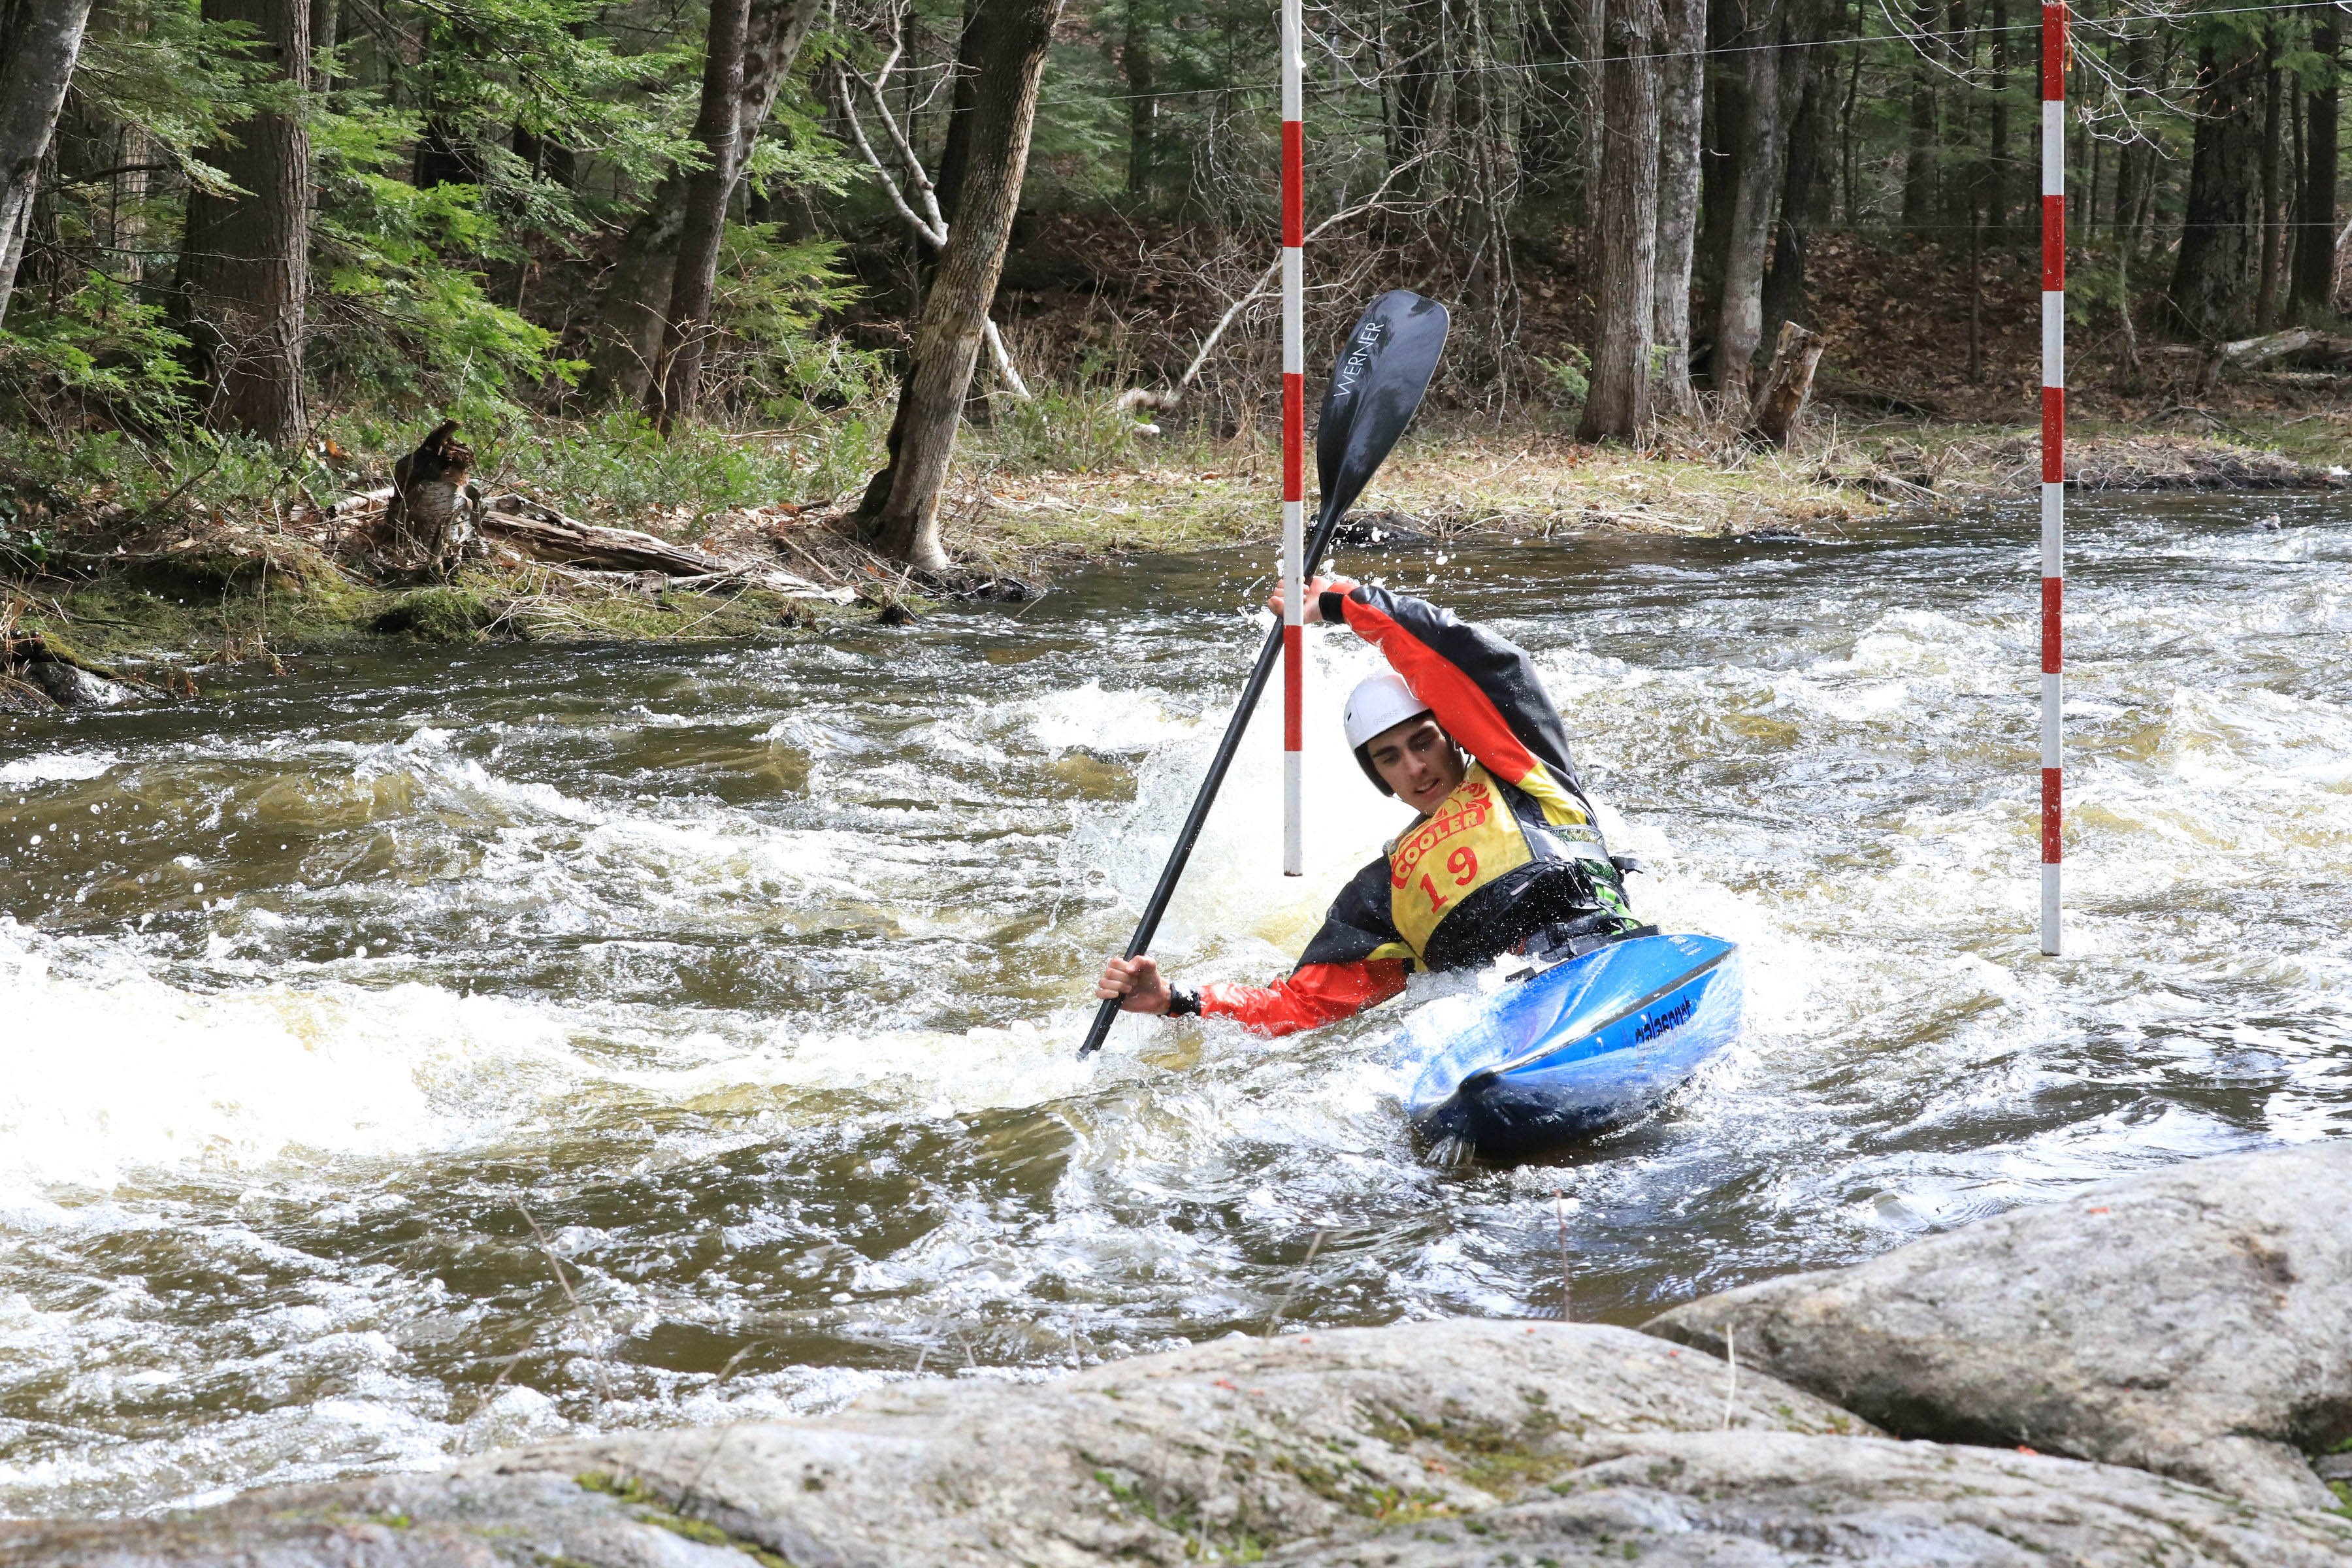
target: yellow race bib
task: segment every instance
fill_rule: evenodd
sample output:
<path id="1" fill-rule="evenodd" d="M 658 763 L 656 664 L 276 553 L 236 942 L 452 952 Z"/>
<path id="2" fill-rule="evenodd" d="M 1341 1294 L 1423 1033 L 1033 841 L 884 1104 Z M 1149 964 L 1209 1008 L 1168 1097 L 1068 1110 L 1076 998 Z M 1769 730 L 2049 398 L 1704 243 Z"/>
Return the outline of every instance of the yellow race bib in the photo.
<path id="1" fill-rule="evenodd" d="M 1438 923 L 1476 889 L 1534 858 L 1517 820 L 1484 764 L 1472 763 L 1462 781 L 1432 815 L 1390 846 L 1391 915 L 1396 929 L 1418 956 L 1424 953 Z"/>

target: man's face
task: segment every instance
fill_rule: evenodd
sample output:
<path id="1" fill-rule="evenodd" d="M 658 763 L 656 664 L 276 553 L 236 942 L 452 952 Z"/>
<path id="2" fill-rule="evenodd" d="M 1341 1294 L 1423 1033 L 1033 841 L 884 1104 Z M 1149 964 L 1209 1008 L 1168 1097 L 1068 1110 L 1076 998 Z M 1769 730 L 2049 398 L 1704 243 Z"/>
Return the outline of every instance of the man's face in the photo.
<path id="1" fill-rule="evenodd" d="M 1433 811 L 1463 779 L 1466 767 L 1461 753 L 1432 716 L 1425 713 L 1379 733 L 1369 744 L 1369 754 L 1375 768 L 1399 798 L 1425 816 Z"/>

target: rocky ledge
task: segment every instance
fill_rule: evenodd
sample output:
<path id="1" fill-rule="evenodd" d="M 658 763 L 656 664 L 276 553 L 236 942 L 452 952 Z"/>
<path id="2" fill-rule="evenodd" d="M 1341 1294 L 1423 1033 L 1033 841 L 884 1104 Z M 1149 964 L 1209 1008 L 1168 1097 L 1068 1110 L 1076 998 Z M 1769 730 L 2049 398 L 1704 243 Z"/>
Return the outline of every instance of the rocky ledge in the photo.
<path id="1" fill-rule="evenodd" d="M 2352 1563 L 2352 1522 L 2310 1461 L 2352 1439 L 2352 1143 L 2199 1163 L 1955 1231 L 1853 1268 L 1778 1279 L 1678 1308 L 1640 1331 L 1598 1325 L 1461 1321 L 1217 1342 L 1034 1386 L 968 1380 L 899 1384 L 823 1419 L 604 1436 L 490 1455 L 453 1469 L 256 1493 L 213 1509 L 152 1518 L 0 1524 L 0 1563 L 279 1568 L 559 1565 L 562 1568 L 847 1568 L 851 1565 L 1169 1564 L 1263 1560 L 1333 1568 L 1423 1568 L 1618 1563 L 1759 1568 L 1800 1564 L 2229 1564 L 2254 1568 Z"/>

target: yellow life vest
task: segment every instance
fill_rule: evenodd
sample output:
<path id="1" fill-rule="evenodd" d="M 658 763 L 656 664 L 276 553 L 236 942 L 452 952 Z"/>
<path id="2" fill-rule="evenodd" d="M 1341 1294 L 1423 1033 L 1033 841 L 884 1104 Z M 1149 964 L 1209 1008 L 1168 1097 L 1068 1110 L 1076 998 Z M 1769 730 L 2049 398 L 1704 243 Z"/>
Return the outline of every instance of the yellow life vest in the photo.
<path id="1" fill-rule="evenodd" d="M 1417 957 L 1425 953 L 1437 924 L 1480 888 L 1535 858 L 1523 828 L 1486 766 L 1473 762 L 1460 784 L 1431 815 L 1389 847 L 1392 923 Z"/>

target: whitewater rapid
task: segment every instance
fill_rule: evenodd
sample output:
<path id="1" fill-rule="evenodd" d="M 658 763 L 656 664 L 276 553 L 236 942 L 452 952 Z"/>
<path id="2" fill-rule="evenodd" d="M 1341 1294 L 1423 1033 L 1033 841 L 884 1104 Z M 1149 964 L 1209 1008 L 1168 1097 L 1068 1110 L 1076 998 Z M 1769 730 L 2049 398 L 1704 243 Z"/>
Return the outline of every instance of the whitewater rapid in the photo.
<path id="1" fill-rule="evenodd" d="M 2338 892 L 2352 871 L 2352 520 L 2334 498 L 2081 504 L 2071 584 L 2069 952 L 2035 954 L 2034 563 L 2028 511 L 1903 521 L 1816 543 L 1612 537 L 1385 552 L 1345 563 L 1496 624 L 1536 651 L 1617 847 L 1650 863 L 1633 893 L 1645 919 L 1741 942 L 1750 986 L 1744 1041 L 1659 1118 L 1559 1162 L 1502 1171 L 1432 1169 L 1402 1133 L 1381 1040 L 1402 1007 L 1446 1005 L 1438 981 L 1353 1024 L 1289 1042 L 1132 1018 L 1081 1065 L 1091 973 L 1127 937 L 1256 643 L 1265 563 L 1251 550 L 1104 570 L 1020 613 L 981 608 L 760 647 L 493 648 L 298 659 L 286 679 L 226 678 L 211 700 L 30 721 L 0 742 L 0 1511 L 140 1509 L 573 1431 L 828 1407 L 882 1378 L 1024 1374 L 1265 1325 L 1559 1311 L 1563 1217 L 1576 1312 L 1629 1321 L 1704 1289 L 1868 1256 L 1924 1232 L 2174 1158 L 2343 1134 L 2352 1119 L 2352 958 Z M 1277 723 L 1255 726 L 1157 949 L 1185 980 L 1271 977 L 1293 962 L 1337 885 L 1401 825 L 1337 743 L 1339 701 L 1369 655 L 1331 629 L 1311 637 L 1307 876 L 1279 875 Z"/>

